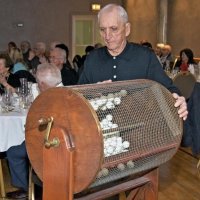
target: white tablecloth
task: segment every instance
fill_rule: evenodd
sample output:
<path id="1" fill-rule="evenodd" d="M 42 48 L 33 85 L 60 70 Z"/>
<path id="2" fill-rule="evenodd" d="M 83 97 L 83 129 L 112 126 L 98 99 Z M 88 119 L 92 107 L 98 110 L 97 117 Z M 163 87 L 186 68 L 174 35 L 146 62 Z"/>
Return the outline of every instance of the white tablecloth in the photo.
<path id="1" fill-rule="evenodd" d="M 17 112 L 13 112 L 5 113 L 0 112 L 0 152 L 6 151 L 12 146 L 20 145 L 25 139 L 25 128 L 24 126 L 26 121 L 26 117 L 27 113 L 25 112 L 21 113 Z"/>

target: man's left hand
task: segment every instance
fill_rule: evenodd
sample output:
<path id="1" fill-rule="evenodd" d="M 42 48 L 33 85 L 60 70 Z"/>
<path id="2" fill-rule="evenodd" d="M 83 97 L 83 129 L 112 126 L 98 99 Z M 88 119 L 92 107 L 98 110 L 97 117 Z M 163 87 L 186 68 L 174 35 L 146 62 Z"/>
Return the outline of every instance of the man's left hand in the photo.
<path id="1" fill-rule="evenodd" d="M 186 100 L 185 99 L 183 96 L 179 96 L 178 94 L 174 93 L 172 94 L 173 96 L 176 100 L 175 105 L 173 106 L 178 107 L 179 107 L 178 112 L 180 118 L 183 118 L 183 120 L 186 120 L 187 118 L 188 113 Z"/>

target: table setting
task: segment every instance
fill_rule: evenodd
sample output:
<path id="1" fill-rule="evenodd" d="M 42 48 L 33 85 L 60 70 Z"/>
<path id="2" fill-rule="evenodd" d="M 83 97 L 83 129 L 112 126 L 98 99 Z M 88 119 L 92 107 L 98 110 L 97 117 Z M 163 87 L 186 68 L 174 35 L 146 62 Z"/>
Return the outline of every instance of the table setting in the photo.
<path id="1" fill-rule="evenodd" d="M 26 81 L 28 80 L 25 79 L 20 79 L 21 85 L 21 87 L 17 88 L 16 89 L 15 93 L 9 90 L 5 90 L 5 92 L 1 95 L 0 96 L 0 146 L 0 152 L 2 152 L 7 151 L 10 147 L 14 146 L 19 145 L 25 140 L 25 128 L 26 118 L 29 108 L 34 100 L 34 96 L 32 92 L 32 83 Z"/>

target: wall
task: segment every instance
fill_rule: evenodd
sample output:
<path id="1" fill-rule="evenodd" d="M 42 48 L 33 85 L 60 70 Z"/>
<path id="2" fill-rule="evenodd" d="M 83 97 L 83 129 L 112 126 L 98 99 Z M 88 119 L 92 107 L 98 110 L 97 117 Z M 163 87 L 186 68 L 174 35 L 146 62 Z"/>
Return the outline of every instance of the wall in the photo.
<path id="1" fill-rule="evenodd" d="M 182 48 L 188 47 L 193 50 L 196 57 L 200 57 L 199 36 L 200 31 L 200 27 L 198 23 L 200 20 L 200 4 L 199 0 L 168 0 L 168 10 L 167 33 L 167 43 L 171 44 L 173 48 L 173 54 L 177 56 Z M 129 40 L 133 41 L 138 42 L 143 39 L 150 41 L 154 46 L 158 41 L 159 10 L 159 4 L 161 0 L 124 0 L 123 2 L 128 12 L 130 21 L 132 25 L 132 30 Z"/>
<path id="2" fill-rule="evenodd" d="M 158 9 L 158 5 L 156 0 L 126 0 L 128 1 L 123 1 L 125 7 L 127 11 L 129 16 L 129 20 L 131 24 L 131 34 L 128 41 L 132 41 L 137 43 L 144 39 L 150 41 L 154 46 L 157 42 L 157 33 L 158 19 L 159 21 L 158 15 L 159 17 Z"/>
<path id="3" fill-rule="evenodd" d="M 43 41 L 47 43 L 57 40 L 62 41 L 68 45 L 71 50 L 71 14 L 95 14 L 90 11 L 90 5 L 95 1 L 91 0 L 88 1 L 84 0 L 41 0 L 1 0 L 0 3 L 0 51 L 5 50 L 9 41 L 15 41 L 19 45 L 22 40 L 28 40 L 33 44 L 38 41 Z M 94 2 L 100 3 L 104 5 L 108 3 L 116 3 L 121 4 L 121 0 L 97 0 Z M 25 25 L 20 28 L 15 25 L 18 23 L 22 23 Z"/>
<path id="4" fill-rule="evenodd" d="M 18 44 L 23 40 L 29 40 L 32 44 L 39 40 L 48 43 L 55 40 L 61 40 L 67 44 L 71 50 L 71 14 L 95 14 L 90 11 L 90 4 L 94 2 L 100 3 L 104 5 L 111 2 L 116 3 L 123 4 L 127 10 L 129 15 L 130 21 L 132 25 L 131 32 L 129 39 L 131 41 L 138 42 L 143 39 L 148 39 L 154 46 L 158 41 L 159 6 L 160 0 L 87 0 L 73 0 L 75 1 L 67 0 L 16 0 L 0 0 L 0 51 L 7 49 L 7 43 L 12 40 Z M 200 57 L 199 38 L 200 26 L 197 25 L 200 20 L 200 11 L 199 0 L 168 0 L 169 4 L 168 12 L 168 32 L 167 36 L 169 44 L 172 44 L 173 48 L 173 53 L 177 55 L 182 48 L 189 47 L 194 50 L 195 56 Z M 16 23 L 24 23 L 24 27 L 20 28 L 16 28 Z"/>
<path id="5" fill-rule="evenodd" d="M 168 17 L 169 15 L 168 26 L 168 40 L 173 46 L 174 51 L 176 55 L 178 55 L 181 49 L 185 48 L 187 47 L 192 49 L 194 53 L 195 57 L 200 57 L 200 46 L 199 48 L 200 40 L 200 28 L 199 24 L 200 18 L 200 1 L 198 0 L 169 0 L 169 12 Z"/>

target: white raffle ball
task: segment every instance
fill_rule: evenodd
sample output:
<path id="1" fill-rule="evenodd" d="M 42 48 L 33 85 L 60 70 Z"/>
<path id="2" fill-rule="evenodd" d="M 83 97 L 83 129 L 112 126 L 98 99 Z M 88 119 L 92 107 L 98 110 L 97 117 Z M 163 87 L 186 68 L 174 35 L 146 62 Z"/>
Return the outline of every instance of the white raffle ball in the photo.
<path id="1" fill-rule="evenodd" d="M 106 118 L 108 121 L 112 121 L 113 117 L 111 114 L 107 114 L 109 115 L 106 115 Z"/>
<path id="2" fill-rule="evenodd" d="M 97 98 L 96 103 L 98 106 L 102 106 L 103 104 L 102 100 L 100 99 L 98 99 Z"/>
<path id="3" fill-rule="evenodd" d="M 117 165 L 117 168 L 121 171 L 123 171 L 125 169 L 125 165 L 122 163 L 121 163 Z"/>
<path id="4" fill-rule="evenodd" d="M 129 148 L 130 144 L 128 141 L 124 141 L 122 144 L 124 149 Z"/>
<path id="5" fill-rule="evenodd" d="M 112 128 L 113 123 L 110 121 L 108 123 L 108 127 Z"/>
<path id="6" fill-rule="evenodd" d="M 107 95 L 108 102 L 109 101 L 113 101 L 114 97 L 114 94 L 110 93 Z"/>
<path id="7" fill-rule="evenodd" d="M 103 176 L 102 171 L 98 171 L 100 172 L 98 173 L 97 178 L 101 178 Z"/>
<path id="8" fill-rule="evenodd" d="M 109 170 L 107 168 L 103 168 L 101 171 L 103 176 L 107 176 L 109 174 Z"/>
<path id="9" fill-rule="evenodd" d="M 112 128 L 118 128 L 118 125 L 116 124 L 112 124 Z"/>
<path id="10" fill-rule="evenodd" d="M 125 90 L 121 90 L 120 92 L 121 96 L 126 96 L 127 95 L 127 91 Z"/>
<path id="11" fill-rule="evenodd" d="M 134 168 L 134 162 L 132 161 L 128 161 L 127 163 L 127 167 L 130 168 Z"/>
<path id="12" fill-rule="evenodd" d="M 101 96 L 100 98 L 102 102 L 102 104 L 105 104 L 107 101 L 107 97 L 105 96 Z"/>
<path id="13" fill-rule="evenodd" d="M 115 105 L 110 101 L 109 100 L 106 104 L 107 109 L 111 109 L 115 108 Z"/>
<path id="14" fill-rule="evenodd" d="M 117 154 L 122 152 L 122 146 L 118 145 L 117 145 L 114 152 L 115 153 Z"/>
<path id="15" fill-rule="evenodd" d="M 108 125 L 108 122 L 110 122 L 106 119 L 104 119 L 100 122 L 104 125 Z"/>
<path id="16" fill-rule="evenodd" d="M 114 103 L 115 105 L 119 105 L 121 103 L 121 99 L 119 97 L 115 97 L 114 99 Z"/>
<path id="17" fill-rule="evenodd" d="M 112 140 L 111 144 L 110 145 L 114 147 L 115 149 L 117 144 L 116 140 Z"/>
<path id="18" fill-rule="evenodd" d="M 111 146 L 108 146 L 107 149 L 107 153 L 109 154 L 113 154 L 114 150 L 115 149 Z"/>
<path id="19" fill-rule="evenodd" d="M 108 108 L 104 105 L 104 106 L 101 107 L 101 110 L 104 111 Z"/>
<path id="20" fill-rule="evenodd" d="M 99 106 L 97 104 L 93 104 L 95 105 L 92 105 L 93 108 L 96 112 L 98 110 Z"/>

